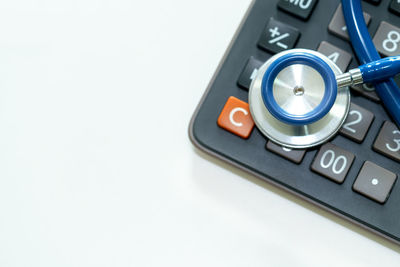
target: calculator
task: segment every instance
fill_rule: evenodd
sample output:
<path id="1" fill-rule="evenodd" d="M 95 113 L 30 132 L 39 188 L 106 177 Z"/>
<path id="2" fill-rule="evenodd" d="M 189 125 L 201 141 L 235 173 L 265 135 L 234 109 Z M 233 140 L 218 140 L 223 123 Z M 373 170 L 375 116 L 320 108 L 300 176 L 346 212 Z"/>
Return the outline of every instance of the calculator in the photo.
<path id="1" fill-rule="evenodd" d="M 360 65 L 350 44 L 341 6 L 340 0 L 254 0 L 232 42 L 220 64 L 192 118 L 189 129 L 190 138 L 195 146 L 208 153 L 315 204 L 320 207 L 357 224 L 400 245 L 400 186 L 398 179 L 400 172 L 400 132 L 383 107 L 373 85 L 367 84 L 351 87 L 351 103 L 348 116 L 339 132 L 324 144 L 308 149 L 292 149 L 278 145 L 265 137 L 256 127 L 249 111 L 248 98 L 249 88 L 259 69 L 269 58 L 278 53 L 292 48 L 304 48 L 318 51 L 335 63 L 343 72 Z M 370 0 L 362 2 L 364 18 L 376 48 L 382 57 L 400 55 L 400 0 Z M 398 85 L 400 79 L 395 78 Z"/>

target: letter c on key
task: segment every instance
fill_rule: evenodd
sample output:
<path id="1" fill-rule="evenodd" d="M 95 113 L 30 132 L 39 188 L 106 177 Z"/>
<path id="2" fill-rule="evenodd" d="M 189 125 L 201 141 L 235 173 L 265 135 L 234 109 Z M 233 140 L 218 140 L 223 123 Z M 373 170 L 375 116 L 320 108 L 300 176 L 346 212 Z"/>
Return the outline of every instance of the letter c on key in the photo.
<path id="1" fill-rule="evenodd" d="M 246 117 L 248 114 L 247 110 L 246 110 L 243 108 L 238 107 L 233 109 L 232 109 L 229 115 L 229 119 L 231 123 L 235 126 L 239 127 L 243 126 L 243 123 L 235 121 L 234 119 L 234 115 L 238 112 L 242 112 Z"/>

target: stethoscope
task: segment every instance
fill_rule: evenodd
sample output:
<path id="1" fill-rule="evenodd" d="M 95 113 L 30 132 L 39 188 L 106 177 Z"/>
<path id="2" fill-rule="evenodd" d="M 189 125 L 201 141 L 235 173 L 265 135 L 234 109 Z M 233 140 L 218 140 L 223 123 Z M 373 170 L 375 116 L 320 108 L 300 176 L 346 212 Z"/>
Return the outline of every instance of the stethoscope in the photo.
<path id="1" fill-rule="evenodd" d="M 338 132 L 347 118 L 350 106 L 350 95 L 349 86 L 364 83 L 373 83 L 386 109 L 392 116 L 398 125 L 400 120 L 400 90 L 393 81 L 392 77 L 400 72 L 400 56 L 390 57 L 380 59 L 370 37 L 363 18 L 360 0 L 342 0 L 343 10 L 348 30 L 353 47 L 361 62 L 366 63 L 359 67 L 344 73 L 330 59 L 318 52 L 305 49 L 295 49 L 284 51 L 272 57 L 261 66 L 251 84 L 249 92 L 249 104 L 252 117 L 259 130 L 269 139 L 285 147 L 294 148 L 306 148 L 315 146 L 326 142 Z"/>

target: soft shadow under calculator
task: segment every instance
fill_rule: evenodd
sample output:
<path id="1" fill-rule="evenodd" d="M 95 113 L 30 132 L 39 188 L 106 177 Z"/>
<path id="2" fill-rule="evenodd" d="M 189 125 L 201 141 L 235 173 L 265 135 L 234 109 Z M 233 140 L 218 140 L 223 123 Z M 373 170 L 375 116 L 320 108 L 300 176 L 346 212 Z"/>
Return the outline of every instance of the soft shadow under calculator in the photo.
<path id="1" fill-rule="evenodd" d="M 315 204 L 393 241 L 400 245 L 400 185 L 397 180 L 400 173 L 400 132 L 381 105 L 372 85 L 355 86 L 351 88 L 351 104 L 349 114 L 339 133 L 328 142 L 315 148 L 304 150 L 296 150 L 282 147 L 265 138 L 248 115 L 248 92 L 250 84 L 257 73 L 258 68 L 274 54 L 293 48 L 305 48 L 319 51 L 333 61 L 343 71 L 356 67 L 359 63 L 350 44 L 339 0 L 254 0 L 243 22 L 200 103 L 193 117 L 190 127 L 190 136 L 193 143 L 201 149 L 263 179 L 287 190 Z M 400 3 L 396 0 L 369 0 L 362 3 L 366 23 L 377 50 L 383 56 L 400 55 Z"/>

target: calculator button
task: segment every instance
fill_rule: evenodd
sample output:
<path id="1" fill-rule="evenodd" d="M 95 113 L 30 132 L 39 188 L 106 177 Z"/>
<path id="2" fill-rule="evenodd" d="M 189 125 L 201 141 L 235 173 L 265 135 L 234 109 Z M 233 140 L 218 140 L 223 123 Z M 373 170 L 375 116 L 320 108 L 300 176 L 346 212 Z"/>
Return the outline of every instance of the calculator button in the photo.
<path id="1" fill-rule="evenodd" d="M 352 85 L 350 88 L 363 96 L 371 100 L 378 102 L 380 101 L 380 99 L 376 92 L 374 87 L 372 84 L 364 83 L 365 84 Z"/>
<path id="2" fill-rule="evenodd" d="M 249 105 L 245 102 L 238 99 L 232 96 L 231 96 L 226 103 L 219 117 L 217 122 L 220 127 L 224 129 L 245 139 L 249 137 L 251 132 L 254 127 L 254 123 L 249 110 Z"/>
<path id="3" fill-rule="evenodd" d="M 248 61 L 242 72 L 239 77 L 238 81 L 238 85 L 245 89 L 249 89 L 251 83 L 257 74 L 259 68 L 262 66 L 263 62 L 257 60 L 253 57 L 251 57 Z"/>
<path id="4" fill-rule="evenodd" d="M 394 159 L 392 160 L 400 161 L 400 132 L 396 126 L 396 125 L 388 121 L 385 121 L 373 145 L 373 148 L 378 152 L 388 157 Z"/>
<path id="5" fill-rule="evenodd" d="M 366 161 L 360 171 L 353 185 L 353 190 L 382 204 L 386 201 L 397 178 L 397 175 L 371 162 Z"/>
<path id="6" fill-rule="evenodd" d="M 318 48 L 318 52 L 319 52 L 326 56 L 330 59 L 344 72 L 346 71 L 352 59 L 352 56 L 347 52 L 325 41 L 322 41 L 319 46 Z"/>
<path id="7" fill-rule="evenodd" d="M 342 10 L 342 5 L 340 4 L 336 10 L 334 15 L 328 27 L 329 31 L 337 36 L 346 40 L 350 40 L 349 37 L 348 33 Z M 369 25 L 371 18 L 371 17 L 368 13 L 364 12 L 363 11 L 364 17 L 364 19 L 367 25 Z"/>
<path id="8" fill-rule="evenodd" d="M 262 48 L 272 53 L 278 53 L 285 50 L 290 49 L 294 47 L 301 33 L 295 28 L 272 18 L 271 17 L 260 38 L 258 45 Z"/>
<path id="9" fill-rule="evenodd" d="M 396 0 L 392 0 L 389 7 L 389 10 L 394 13 L 398 15 L 400 15 L 400 1 Z"/>
<path id="10" fill-rule="evenodd" d="M 373 40 L 373 42 L 378 52 L 385 56 L 397 56 L 400 52 L 400 28 L 397 27 L 384 21 L 382 21 L 375 34 Z"/>
<path id="11" fill-rule="evenodd" d="M 302 19 L 307 20 L 311 14 L 315 6 L 318 1 L 316 0 L 299 0 L 295 1 L 291 0 L 280 0 L 278 3 L 278 7 L 283 10 L 293 15 Z"/>
<path id="12" fill-rule="evenodd" d="M 338 183 L 343 183 L 344 180 L 354 160 L 355 156 L 351 153 L 330 143 L 327 143 L 321 147 L 316 157 L 315 158 L 311 167 L 312 170 Z"/>
<path id="13" fill-rule="evenodd" d="M 350 110 L 345 122 L 342 127 L 340 131 L 341 134 L 351 139 L 356 142 L 361 143 L 364 139 L 372 122 L 374 119 L 374 114 L 371 112 L 355 104 L 351 103 Z"/>
<path id="14" fill-rule="evenodd" d="M 271 141 L 267 141 L 266 148 L 270 151 L 275 153 L 295 163 L 300 164 L 305 154 L 306 150 L 300 149 L 294 149 L 288 148 L 278 145 Z"/>

